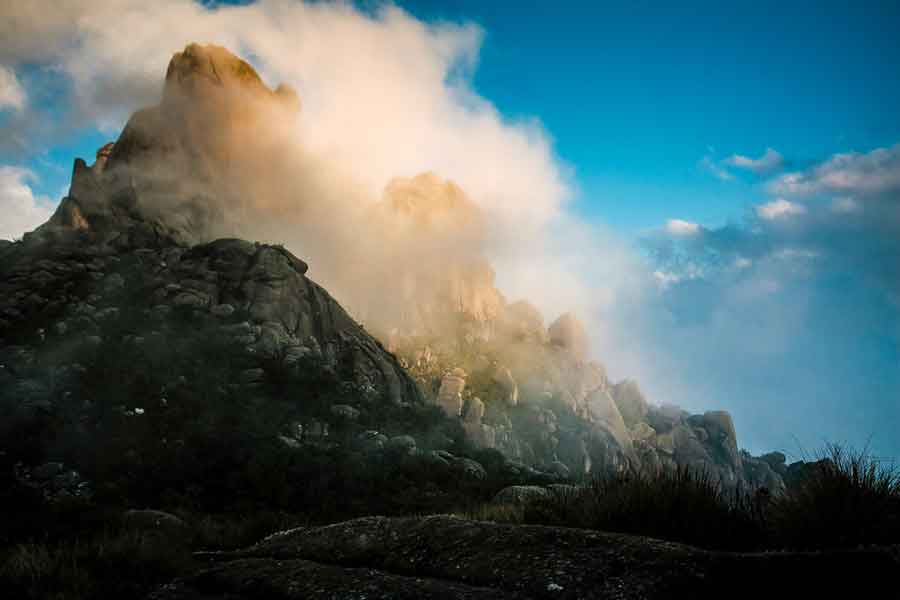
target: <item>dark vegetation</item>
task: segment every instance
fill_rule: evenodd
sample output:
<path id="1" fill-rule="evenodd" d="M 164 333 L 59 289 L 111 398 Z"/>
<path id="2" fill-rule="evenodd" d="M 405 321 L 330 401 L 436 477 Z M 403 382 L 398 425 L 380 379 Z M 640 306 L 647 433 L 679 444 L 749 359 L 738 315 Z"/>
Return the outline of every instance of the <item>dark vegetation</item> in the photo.
<path id="1" fill-rule="evenodd" d="M 118 314 L 95 329 L 75 330 L 72 345 L 44 344 L 31 336 L 49 330 L 50 323 L 29 323 L 21 328 L 21 340 L 11 335 L 0 362 L 40 389 L 27 395 L 41 400 L 23 402 L 23 389 L 0 384 L 0 588 L 12 598 L 104 598 L 140 594 L 198 566 L 191 557 L 191 551 L 232 549 L 250 544 L 273 532 L 298 525 L 328 523 L 370 514 L 401 515 L 448 511 L 486 501 L 510 481 L 498 471 L 503 461 L 493 452 L 477 451 L 468 444 L 461 426 L 433 406 L 389 404 L 377 398 L 360 401 L 358 391 L 340 384 L 351 379 L 338 364 L 333 370 L 312 362 L 288 370 L 277 356 L 270 358 L 262 378 L 248 383 L 239 376 L 248 368 L 230 337 L 221 334 L 222 322 L 188 309 L 175 313 L 166 326 L 177 329 L 178 335 L 141 335 L 146 329 L 139 299 L 125 298 Z M 179 518 L 185 526 L 172 531 L 135 526 L 121 518 L 127 509 L 163 510 Z M 434 449 L 473 459 L 485 468 L 485 476 L 473 478 L 421 458 Z M 57 489 L 38 483 L 33 467 L 46 464 L 64 465 L 60 478 L 73 471 L 87 487 Z M 419 452 L 382 440 L 413 433 Z M 359 411 L 352 420 L 330 410 L 336 404 L 353 404 Z M 11 355 L 18 347 L 35 349 L 27 362 Z M 373 441 L 364 434 L 372 430 L 385 437 Z M 101 336 L 105 343 L 92 343 L 92 336 Z"/>
<path id="2" fill-rule="evenodd" d="M 98 598 L 136 596 L 199 566 L 192 551 L 239 548 L 288 527 L 338 521 L 362 515 L 407 515 L 458 511 L 482 518 L 599 529 L 644 535 L 725 550 L 806 549 L 900 543 L 900 481 L 897 471 L 860 453 L 833 447 L 820 460 L 808 463 L 782 497 L 724 488 L 707 475 L 692 471 L 611 473 L 597 477 L 579 492 L 557 492 L 550 500 L 521 508 L 486 504 L 505 485 L 549 482 L 509 477 L 499 452 L 471 448 L 458 421 L 446 418 L 436 406 L 396 406 L 376 399 L 359 400 L 359 391 L 342 385 L 348 374 L 312 363 L 288 369 L 280 357 L 272 357 L 261 380 L 249 382 L 239 378 L 246 366 L 221 331 L 221 323 L 187 309 L 172 316 L 180 335 L 138 336 L 143 315 L 126 307 L 141 305 L 125 299 L 121 313 L 103 323 L 101 331 L 84 331 L 72 347 L 44 346 L 30 338 L 18 341 L 37 353 L 21 370 L 33 369 L 47 401 L 23 407 L 20 390 L 0 385 L 0 587 L 8 598 Z M 52 494 L 23 474 L 23 465 L 38 466 L 51 460 L 74 470 L 91 486 L 78 494 Z M 167 510 L 184 524 L 174 529 L 139 526 L 122 519 L 126 509 Z M 484 470 L 483 476 L 473 477 L 424 458 L 433 450 L 475 460 Z M 365 433 L 373 430 L 391 438 L 412 433 L 419 451 L 382 441 L 377 449 Z M 360 412 L 351 419 L 331 411 L 335 404 L 353 405 Z M 21 331 L 38 331 L 47 325 L 31 324 Z M 101 335 L 105 344 L 92 344 L 91 335 Z M 17 364 L 13 358 L 1 356 L 3 364 Z"/>
<path id="3" fill-rule="evenodd" d="M 772 496 L 765 489 L 753 491 L 726 488 L 707 474 L 685 468 L 657 473 L 637 471 L 598 476 L 585 487 L 557 490 L 547 498 L 518 508 L 506 506 L 481 507 L 471 515 L 482 519 L 585 528 L 647 536 L 718 550 L 737 551 L 837 549 L 900 543 L 900 471 L 871 457 L 864 452 L 830 445 L 816 461 L 808 462 L 782 495 Z"/>

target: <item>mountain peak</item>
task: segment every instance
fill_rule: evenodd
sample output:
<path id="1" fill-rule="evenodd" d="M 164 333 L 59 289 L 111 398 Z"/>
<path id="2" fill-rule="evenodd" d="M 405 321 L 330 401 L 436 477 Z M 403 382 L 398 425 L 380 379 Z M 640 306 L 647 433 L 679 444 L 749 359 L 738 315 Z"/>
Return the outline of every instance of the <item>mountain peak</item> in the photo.
<path id="1" fill-rule="evenodd" d="M 267 86 L 254 68 L 246 61 L 220 46 L 191 43 L 186 46 L 183 51 L 175 53 L 169 63 L 165 78 L 164 103 L 190 98 L 194 100 L 208 101 L 211 94 L 220 95 L 222 91 L 238 91 L 247 95 L 247 100 L 266 101 L 273 100 L 283 104 L 286 108 L 299 109 L 299 101 L 296 92 L 287 84 L 281 84 L 274 91 Z"/>
<path id="2" fill-rule="evenodd" d="M 162 103 L 139 110 L 131 116 L 118 139 L 98 150 L 96 163 L 90 168 L 81 158 L 75 161 L 71 189 L 52 219 L 36 231 L 39 237 L 74 231 L 108 235 L 138 226 L 152 230 L 156 236 L 191 245 L 234 233 L 247 197 L 251 195 L 243 173 L 262 173 L 266 165 L 290 151 L 290 123 L 298 116 L 300 103 L 295 90 L 283 83 L 272 91 L 251 65 L 221 46 L 190 44 L 174 54 L 167 68 Z"/>

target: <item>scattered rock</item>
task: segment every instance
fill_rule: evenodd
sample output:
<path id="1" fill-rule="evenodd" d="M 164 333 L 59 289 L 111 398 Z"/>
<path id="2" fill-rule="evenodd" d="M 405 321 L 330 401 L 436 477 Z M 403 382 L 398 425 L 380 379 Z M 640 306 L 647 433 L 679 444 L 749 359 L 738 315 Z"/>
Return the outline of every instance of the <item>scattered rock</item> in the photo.
<path id="1" fill-rule="evenodd" d="M 349 421 L 354 421 L 358 419 L 360 415 L 360 411 L 357 409 L 349 405 L 334 405 L 330 408 L 331 414 Z"/>
<path id="2" fill-rule="evenodd" d="M 466 372 L 462 369 L 456 367 L 452 372 L 445 374 L 441 381 L 441 385 L 437 398 L 438 404 L 443 410 L 447 416 L 454 417 L 459 417 L 462 411 L 463 405 L 462 393 L 465 388 L 466 382 Z"/>
<path id="3" fill-rule="evenodd" d="M 508 504 L 521 506 L 533 503 L 547 500 L 551 497 L 551 493 L 547 488 L 533 485 L 514 485 L 502 489 L 493 498 L 492 503 L 497 504 Z"/>

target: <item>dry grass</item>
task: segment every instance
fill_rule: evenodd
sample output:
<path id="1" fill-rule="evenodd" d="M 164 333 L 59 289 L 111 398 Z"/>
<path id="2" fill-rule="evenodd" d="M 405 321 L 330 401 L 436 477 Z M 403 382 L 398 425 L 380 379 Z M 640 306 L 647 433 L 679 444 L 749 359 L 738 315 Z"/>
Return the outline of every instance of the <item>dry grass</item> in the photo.
<path id="1" fill-rule="evenodd" d="M 547 499 L 516 506 L 488 504 L 465 511 L 467 518 L 513 523 L 530 523 L 584 528 L 641 535 L 685 543 L 705 548 L 740 551 L 772 549 L 819 549 L 896 544 L 900 543 L 900 473 L 894 465 L 880 462 L 866 453 L 831 445 L 806 466 L 803 476 L 792 484 L 783 496 L 772 498 L 767 495 L 725 488 L 708 473 L 684 468 L 659 472 L 634 471 L 597 477 L 586 486 L 572 491 L 556 490 Z"/>
<path id="2" fill-rule="evenodd" d="M 8 550 L 0 567 L 0 577 L 8 597 L 16 598 L 66 600 L 119 597 L 144 593 L 154 585 L 162 583 L 187 572 L 193 563 L 186 543 L 154 532 L 140 531 L 103 532 L 87 539 L 73 539 L 50 544 L 38 542 L 17 544 Z"/>
<path id="3" fill-rule="evenodd" d="M 787 493 L 774 501 L 769 514 L 770 524 L 785 547 L 809 549 L 828 547 L 853 547 L 861 545 L 900 543 L 900 473 L 895 465 L 877 460 L 865 450 L 858 451 L 831 444 L 818 456 L 818 460 L 810 465 L 801 479 L 789 488 Z"/>

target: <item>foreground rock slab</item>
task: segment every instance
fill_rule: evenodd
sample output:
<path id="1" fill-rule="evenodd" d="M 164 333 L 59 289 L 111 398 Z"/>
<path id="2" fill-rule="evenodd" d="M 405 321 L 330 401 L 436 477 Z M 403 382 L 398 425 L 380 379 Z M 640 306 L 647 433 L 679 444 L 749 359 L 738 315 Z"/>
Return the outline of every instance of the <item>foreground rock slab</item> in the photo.
<path id="1" fill-rule="evenodd" d="M 668 542 L 632 536 L 565 528 L 480 522 L 448 516 L 394 519 L 370 517 L 323 527 L 297 529 L 275 535 L 244 551 L 204 555 L 213 564 L 201 573 L 169 584 L 152 595 L 153 600 L 198 600 L 213 597 L 239 599 L 274 598 L 634 598 L 773 598 L 834 597 L 838 594 L 876 591 L 900 571 L 900 547 L 814 553 L 735 554 L 710 552 Z"/>

